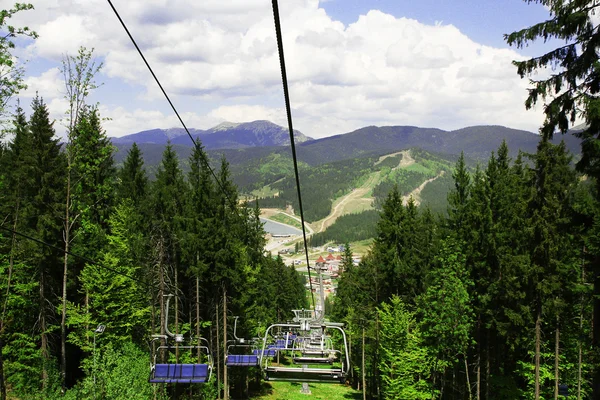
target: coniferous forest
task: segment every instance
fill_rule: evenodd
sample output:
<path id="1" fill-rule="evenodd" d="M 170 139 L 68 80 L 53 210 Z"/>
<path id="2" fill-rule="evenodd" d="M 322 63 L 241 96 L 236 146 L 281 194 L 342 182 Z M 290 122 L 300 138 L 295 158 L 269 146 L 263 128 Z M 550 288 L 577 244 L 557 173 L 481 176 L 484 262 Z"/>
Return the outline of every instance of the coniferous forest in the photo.
<path id="1" fill-rule="evenodd" d="M 219 170 L 210 170 L 203 147 L 198 144 L 189 159 L 190 171 L 185 177 L 175 154 L 167 145 L 154 182 L 147 179 L 140 150 L 134 144 L 121 168 L 114 167 L 113 148 L 103 128 L 97 106 L 86 104 L 86 91 L 93 89 L 95 66 L 90 53 L 83 48 L 77 56 L 67 58 L 63 66 L 72 95 L 67 143 L 60 143 L 42 97 L 35 97 L 29 117 L 18 107 L 10 128 L 10 141 L 1 149 L 2 193 L 0 208 L 4 230 L 0 234 L 0 283 L 2 316 L 0 330 L 0 382 L 3 397 L 34 398 L 87 398 L 138 399 L 183 395 L 148 385 L 150 359 L 148 340 L 152 334 L 165 334 L 165 295 L 173 294 L 177 300 L 171 306 L 170 330 L 187 336 L 211 338 L 217 366 L 224 356 L 219 336 L 233 316 L 241 316 L 237 328 L 238 336 L 258 337 L 271 322 L 289 319 L 292 309 L 307 307 L 303 278 L 291 267 L 263 252 L 265 234 L 259 219 L 259 209 L 239 204 L 237 190 L 230 180 L 228 163 L 223 158 Z M 212 383 L 188 395 L 215 398 L 216 385 Z M 233 376 L 234 383 L 248 376 Z M 96 329 L 100 325 L 106 326 L 103 333 Z"/>
<path id="2" fill-rule="evenodd" d="M 32 5 L 18 4 L 0 13 L 0 27 L 9 33 L 0 37 L 0 116 L 8 116 L 8 128 L 0 149 L 0 399 L 128 399 L 205 398 L 245 397 L 260 385 L 260 371 L 249 369 L 231 371 L 228 388 L 220 385 L 229 370 L 223 363 L 235 316 L 237 336 L 250 338 L 263 335 L 270 324 L 291 319 L 291 309 L 310 307 L 303 276 L 264 250 L 265 236 L 260 219 L 260 201 L 252 205 L 240 201 L 226 158 L 213 170 L 201 143 L 197 143 L 189 159 L 180 161 L 169 144 L 152 181 L 147 176 L 141 151 L 133 144 L 122 166 L 118 166 L 97 105 L 88 96 L 101 84 L 95 81 L 102 67 L 85 48 L 63 58 L 62 73 L 69 108 L 61 122 L 51 120 L 42 92 L 33 99 L 28 116 L 19 104 L 8 114 L 7 102 L 24 88 L 23 73 L 11 60 L 12 38 L 20 35 L 36 38 L 34 31 L 7 25 L 12 15 L 32 9 Z M 553 19 L 506 36 L 506 42 L 521 48 L 538 37 L 565 39 L 572 43 L 537 58 L 514 63 L 523 78 L 548 65 L 560 65 L 560 71 L 545 80 L 533 81 L 525 106 L 530 108 L 543 99 L 545 118 L 536 152 L 512 157 L 505 142 L 485 162 L 470 169 L 461 154 L 452 173 L 453 187 L 447 199 L 447 213 L 437 214 L 411 200 L 404 204 L 399 186 L 387 181 L 376 224 L 374 244 L 358 264 L 354 262 L 351 244 L 346 244 L 336 296 L 325 304 L 328 319 L 344 323 L 349 338 L 352 373 L 344 381 L 371 399 L 600 399 L 600 181 L 598 136 L 600 131 L 600 80 L 597 50 L 600 34 L 589 18 L 598 6 L 597 1 L 544 1 Z M 151 335 L 163 345 L 170 330 L 191 339 L 206 338 L 216 364 L 212 380 L 204 385 L 148 384 Z M 575 134 L 582 141 L 581 155 L 576 161 L 563 144 L 551 144 L 552 137 L 569 129 L 581 117 L 587 126 Z M 66 140 L 58 140 L 57 122 L 66 130 Z M 174 358 L 195 357 L 176 348 Z M 364 217 L 347 217 L 346 226 L 358 223 Z M 184 161 L 190 166 L 186 174 L 180 166 Z M 166 300 L 171 298 L 169 318 Z"/>

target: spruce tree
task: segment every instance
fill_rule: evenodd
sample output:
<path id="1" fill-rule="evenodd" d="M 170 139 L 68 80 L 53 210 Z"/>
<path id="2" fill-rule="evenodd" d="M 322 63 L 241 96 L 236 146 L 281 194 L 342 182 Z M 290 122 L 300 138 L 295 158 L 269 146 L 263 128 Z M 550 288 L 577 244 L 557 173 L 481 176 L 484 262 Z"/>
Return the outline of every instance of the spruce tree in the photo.
<path id="1" fill-rule="evenodd" d="M 566 43 L 541 55 L 526 60 L 514 62 L 521 77 L 528 77 L 540 70 L 559 65 L 559 69 L 553 69 L 549 77 L 530 79 L 531 87 L 525 105 L 528 110 L 538 103 L 550 99 L 544 107 L 545 120 L 540 130 L 541 135 L 551 139 L 557 130 L 564 134 L 577 123 L 578 118 L 585 121 L 585 128 L 574 133 L 581 139 L 581 158 L 577 164 L 578 169 L 595 180 L 596 194 L 600 195 L 600 145 L 600 116 L 599 109 L 600 75 L 596 65 L 598 61 L 597 46 L 600 36 L 597 25 L 593 19 L 600 5 L 594 0 L 562 1 L 544 0 L 540 2 L 548 7 L 550 14 L 549 19 L 504 36 L 507 43 L 521 48 L 536 40 L 557 39 Z M 590 272 L 594 288 L 593 348 L 599 354 L 600 346 L 600 254 L 587 253 L 591 264 Z M 593 398 L 600 398 L 600 368 L 596 368 L 594 373 Z M 595 364 L 599 365 L 599 360 L 595 359 Z"/>
<path id="2" fill-rule="evenodd" d="M 148 190 L 148 180 L 144 166 L 144 161 L 141 152 L 135 141 L 128 152 L 122 168 L 118 172 L 119 181 L 118 190 L 118 199 L 130 198 L 135 205 L 139 206 L 146 195 Z"/>
<path id="3" fill-rule="evenodd" d="M 466 210 L 470 194 L 471 180 L 470 174 L 467 170 L 464 157 L 464 152 L 462 152 L 457 162 L 454 170 L 452 176 L 454 180 L 454 189 L 451 190 L 448 195 L 448 208 L 449 224 L 450 230 L 460 237 L 464 234 L 464 230 L 469 228 L 465 226 Z"/>
<path id="4" fill-rule="evenodd" d="M 159 290 L 157 294 L 160 313 L 160 325 L 161 335 L 165 334 L 164 329 L 165 323 L 164 316 L 165 304 L 163 295 L 168 294 L 179 295 L 180 291 L 179 273 L 181 258 L 181 252 L 182 226 L 184 214 L 184 203 L 186 196 L 186 187 L 176 154 L 169 142 L 164 151 L 162 160 L 157 172 L 156 179 L 152 187 L 151 212 L 153 216 L 151 227 L 151 245 L 154 251 L 152 263 L 155 267 L 153 273 L 154 279 L 158 284 Z M 179 302 L 175 302 L 175 334 L 179 329 Z"/>
<path id="5" fill-rule="evenodd" d="M 28 218 L 27 231 L 35 233 L 35 237 L 47 243 L 59 246 L 61 239 L 61 211 L 64 204 L 65 183 L 64 176 L 66 161 L 53 127 L 47 107 L 41 98 L 37 97 L 32 102 L 32 114 L 29 121 L 29 127 L 32 135 L 33 151 L 33 163 L 31 175 L 35 178 L 31 189 L 32 196 L 30 200 L 32 213 Z M 60 280 L 59 272 L 60 258 L 61 254 L 54 249 L 44 246 L 35 246 L 32 250 L 38 255 L 35 260 L 35 264 L 38 274 L 39 296 L 39 321 L 37 325 L 40 333 L 40 347 L 42 359 L 42 388 L 46 389 L 48 385 L 51 350 L 51 345 L 48 331 L 55 314 L 54 301 L 51 290 Z"/>
<path id="6" fill-rule="evenodd" d="M 542 139 L 538 145 L 531 185 L 532 193 L 528 209 L 530 218 L 529 224 L 531 233 L 530 239 L 531 265 L 527 275 L 529 290 L 528 297 L 534 324 L 535 345 L 535 357 L 534 398 L 540 398 L 542 390 L 540 376 L 542 339 L 541 334 L 544 322 L 544 315 L 553 315 L 550 324 L 558 331 L 558 325 L 565 310 L 565 301 L 578 281 L 579 275 L 573 267 L 573 248 L 569 240 L 570 235 L 570 205 L 575 179 L 574 172 L 569 165 L 570 160 L 563 141 L 559 146 L 552 145 L 547 139 Z"/>

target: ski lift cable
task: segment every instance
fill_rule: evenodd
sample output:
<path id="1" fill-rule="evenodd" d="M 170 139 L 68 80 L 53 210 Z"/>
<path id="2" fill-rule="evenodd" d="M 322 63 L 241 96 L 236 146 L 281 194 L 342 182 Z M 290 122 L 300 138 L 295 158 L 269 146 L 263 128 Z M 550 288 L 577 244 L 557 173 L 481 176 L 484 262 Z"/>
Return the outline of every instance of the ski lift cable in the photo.
<path id="1" fill-rule="evenodd" d="M 287 77 L 285 63 L 280 20 L 277 0 L 272 0 L 272 4 L 277 41 L 284 95 L 290 141 L 298 199 L 303 237 L 309 284 L 314 309 L 316 314 L 316 305 L 313 290 L 311 276 L 311 268 L 309 260 L 305 223 L 298 169 L 293 127 Z"/>
<path id="2" fill-rule="evenodd" d="M 311 275 L 306 236 L 305 219 L 304 220 L 302 201 L 294 138 L 288 87 L 284 56 L 279 14 L 277 0 L 273 0 L 273 9 L 280 62 L 286 107 L 288 124 L 295 176 L 299 205 L 303 236 L 310 290 L 313 301 L 313 306 L 316 312 L 316 304 L 314 300 L 314 295 L 312 287 Z M 192 136 L 180 115 L 145 57 L 143 53 L 118 12 L 114 6 L 111 0 L 107 0 L 113 11 L 117 17 L 137 51 L 142 59 L 176 115 L 187 134 L 197 148 L 199 145 Z M 207 160 L 203 159 L 221 190 L 230 203 L 232 202 Z"/>
<path id="3" fill-rule="evenodd" d="M 159 287 L 150 284 L 136 277 L 119 271 L 111 267 L 102 264 L 92 259 L 85 256 L 80 255 L 71 251 L 66 251 L 65 249 L 46 242 L 34 237 L 7 227 L 0 225 L 0 229 L 11 233 L 16 235 L 61 252 L 68 255 L 79 259 L 91 265 L 94 265 L 100 268 L 108 271 L 120 276 L 130 279 L 139 283 L 149 288 L 157 288 Z"/>
<path id="4" fill-rule="evenodd" d="M 119 21 L 151 74 L 181 124 L 196 149 L 200 148 L 200 144 L 194 139 L 173 103 L 161 83 L 154 71 L 145 57 L 142 51 L 133 37 L 111 0 L 107 0 Z M 209 170 L 223 194 L 227 199 L 233 209 L 237 210 L 237 206 L 228 195 L 223 186 L 223 183 L 219 181 L 214 171 L 210 165 L 206 157 L 202 157 L 202 161 Z M 241 218 L 237 212 L 236 210 L 236 215 Z"/>

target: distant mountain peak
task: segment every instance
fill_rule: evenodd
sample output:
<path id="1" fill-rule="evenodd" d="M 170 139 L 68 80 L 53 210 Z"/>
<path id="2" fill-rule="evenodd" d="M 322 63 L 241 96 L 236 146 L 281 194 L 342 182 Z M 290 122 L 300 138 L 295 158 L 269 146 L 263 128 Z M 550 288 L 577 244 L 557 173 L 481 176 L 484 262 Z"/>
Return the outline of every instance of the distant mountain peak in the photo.
<path id="1" fill-rule="evenodd" d="M 189 129 L 192 136 L 199 139 L 207 149 L 228 149 L 269 146 L 284 146 L 289 145 L 289 135 L 286 128 L 266 120 L 259 120 L 243 123 L 223 122 L 207 130 Z M 171 128 L 169 129 L 154 129 L 140 132 L 118 138 L 112 138 L 112 142 L 116 144 L 137 143 L 144 143 L 165 144 L 168 140 L 173 144 L 179 144 L 191 147 L 192 143 L 183 128 Z M 295 130 L 295 141 L 300 143 L 312 140 L 312 139 Z"/>
<path id="2" fill-rule="evenodd" d="M 210 128 L 207 132 L 211 133 L 231 129 L 238 127 L 241 123 L 236 123 L 225 121 L 221 123 L 212 128 Z"/>
<path id="3" fill-rule="evenodd" d="M 185 130 L 181 128 L 172 127 L 174 128 L 169 128 L 164 130 L 164 132 L 168 139 L 170 140 L 172 139 L 186 134 Z"/>

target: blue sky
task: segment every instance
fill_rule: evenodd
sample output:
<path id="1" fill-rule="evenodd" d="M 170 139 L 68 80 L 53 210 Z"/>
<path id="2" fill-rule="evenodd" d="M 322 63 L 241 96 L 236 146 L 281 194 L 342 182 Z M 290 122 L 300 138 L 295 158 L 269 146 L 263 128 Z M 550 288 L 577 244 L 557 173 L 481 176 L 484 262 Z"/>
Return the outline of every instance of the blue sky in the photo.
<path id="1" fill-rule="evenodd" d="M 368 125 L 417 125 L 450 130 L 472 125 L 495 124 L 535 131 L 542 121 L 541 109 L 525 111 L 523 106 L 528 83 L 517 76 L 511 61 L 540 53 L 550 47 L 539 43 L 522 50 L 508 48 L 502 34 L 533 24 L 549 16 L 544 6 L 519 0 L 434 0 L 410 1 L 388 0 L 281 0 L 280 7 L 295 127 L 311 137 L 323 137 L 346 132 Z M 284 125 L 285 116 L 270 0 L 168 0 L 115 0 L 113 1 L 189 127 L 205 129 L 225 121 L 238 122 L 266 119 Z M 21 94 L 21 103 L 28 104 L 37 91 L 48 103 L 53 117 L 60 119 L 66 106 L 60 67 L 63 54 L 75 54 L 79 46 L 94 47 L 97 59 L 105 64 L 97 79 L 105 84 L 94 92 L 92 100 L 99 102 L 108 135 L 119 136 L 147 129 L 179 126 L 177 121 L 105 0 L 48 0 L 35 2 L 36 9 L 20 15 L 13 23 L 29 25 L 41 35 L 37 41 L 19 41 L 16 53 L 24 63 L 29 89 Z"/>
<path id="2" fill-rule="evenodd" d="M 354 22 L 358 15 L 365 14 L 371 9 L 377 9 L 395 16 L 415 19 L 425 24 L 434 24 L 439 21 L 445 24 L 451 24 L 457 27 L 461 32 L 482 44 L 498 47 L 506 46 L 502 35 L 531 25 L 549 17 L 549 12 L 542 6 L 535 3 L 528 4 L 522 0 L 429 0 L 411 1 L 389 0 L 331 0 L 320 4 L 329 15 L 347 24 Z"/>

